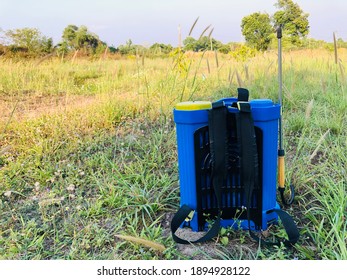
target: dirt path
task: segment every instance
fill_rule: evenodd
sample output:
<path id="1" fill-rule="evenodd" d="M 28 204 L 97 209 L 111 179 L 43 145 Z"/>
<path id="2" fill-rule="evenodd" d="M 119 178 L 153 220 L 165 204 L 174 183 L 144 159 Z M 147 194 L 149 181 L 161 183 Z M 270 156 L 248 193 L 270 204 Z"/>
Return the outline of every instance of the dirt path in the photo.
<path id="1" fill-rule="evenodd" d="M 13 113 L 12 120 L 18 121 L 30 119 L 39 117 L 46 114 L 53 114 L 62 112 L 91 105 L 98 101 L 95 96 L 68 95 L 50 96 L 34 96 L 28 96 L 12 97 L 0 96 L 0 122 L 7 122 Z"/>

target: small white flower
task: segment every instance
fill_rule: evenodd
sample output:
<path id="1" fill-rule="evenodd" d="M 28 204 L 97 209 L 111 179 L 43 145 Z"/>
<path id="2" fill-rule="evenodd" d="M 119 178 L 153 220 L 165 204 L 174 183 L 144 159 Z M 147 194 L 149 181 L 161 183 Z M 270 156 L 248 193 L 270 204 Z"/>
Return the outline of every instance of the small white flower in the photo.
<path id="1" fill-rule="evenodd" d="M 72 191 L 71 192 L 75 190 L 75 185 L 73 184 L 71 184 L 66 188 L 68 191 Z"/>
<path id="2" fill-rule="evenodd" d="M 9 197 L 11 196 L 12 192 L 10 191 L 6 191 L 4 194 L 4 196 Z"/>
<path id="3" fill-rule="evenodd" d="M 40 189 L 40 183 L 39 182 L 35 182 L 34 187 L 36 188 L 34 189 L 37 193 Z"/>

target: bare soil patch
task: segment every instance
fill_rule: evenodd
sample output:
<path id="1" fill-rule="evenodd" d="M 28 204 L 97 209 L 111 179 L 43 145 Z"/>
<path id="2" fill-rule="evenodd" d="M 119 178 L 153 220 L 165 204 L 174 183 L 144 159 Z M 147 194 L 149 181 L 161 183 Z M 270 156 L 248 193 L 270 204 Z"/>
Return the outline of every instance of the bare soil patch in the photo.
<path id="1" fill-rule="evenodd" d="M 29 96 L 12 97 L 0 96 L 0 118 L 3 122 L 10 118 L 13 112 L 13 119 L 18 121 L 26 119 L 30 119 L 39 117 L 45 114 L 52 114 L 62 112 L 69 110 L 83 107 L 88 106 L 97 101 L 95 96 L 67 95 L 44 96 L 36 95 L 27 95 Z"/>

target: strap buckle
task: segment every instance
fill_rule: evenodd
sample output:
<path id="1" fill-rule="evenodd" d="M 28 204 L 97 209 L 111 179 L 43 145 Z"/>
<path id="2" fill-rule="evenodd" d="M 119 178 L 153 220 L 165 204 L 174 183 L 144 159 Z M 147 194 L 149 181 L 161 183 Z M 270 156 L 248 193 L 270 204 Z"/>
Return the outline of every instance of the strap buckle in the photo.
<path id="1" fill-rule="evenodd" d="M 237 107 L 240 112 L 245 112 L 250 113 L 251 111 L 250 103 L 246 101 L 238 101 L 237 103 Z"/>
<path id="2" fill-rule="evenodd" d="M 220 101 L 213 102 L 212 105 L 212 109 L 215 109 L 220 108 L 225 106 L 225 102 L 222 100 L 218 100 Z"/>
<path id="3" fill-rule="evenodd" d="M 195 210 L 194 210 L 190 211 L 190 212 L 185 219 L 186 222 L 188 222 L 192 220 L 195 213 Z"/>

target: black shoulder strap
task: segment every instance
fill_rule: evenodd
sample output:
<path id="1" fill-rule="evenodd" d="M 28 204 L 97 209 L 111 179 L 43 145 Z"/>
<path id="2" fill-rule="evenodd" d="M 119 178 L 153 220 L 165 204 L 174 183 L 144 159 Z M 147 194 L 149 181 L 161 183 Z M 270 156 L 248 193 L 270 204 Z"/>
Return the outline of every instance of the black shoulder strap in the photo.
<path id="1" fill-rule="evenodd" d="M 240 143 L 240 150 L 241 166 L 240 170 L 241 181 L 241 185 L 244 186 L 246 198 L 247 208 L 248 216 L 250 212 L 251 199 L 253 192 L 255 184 L 258 184 L 258 156 L 255 138 L 255 132 L 253 119 L 251 114 L 251 110 L 250 103 L 248 102 L 239 101 L 237 104 L 239 109 L 238 124 L 237 123 L 238 128 Z"/>
<path id="2" fill-rule="evenodd" d="M 255 134 L 253 118 L 252 119 L 250 104 L 247 102 L 238 102 L 237 104 L 240 112 L 239 117 L 239 127 L 241 147 L 241 154 L 240 152 L 241 160 L 241 183 L 244 187 L 246 196 L 248 226 L 250 235 L 253 239 L 262 244 L 271 245 L 279 245 L 281 241 L 287 246 L 295 245 L 299 238 L 299 232 L 293 219 L 288 213 L 280 209 L 270 209 L 267 213 L 275 212 L 281 220 L 285 229 L 289 239 L 275 242 L 269 242 L 259 238 L 252 231 L 250 225 L 250 211 L 252 197 L 254 188 L 259 182 L 257 151 L 255 139 Z"/>

